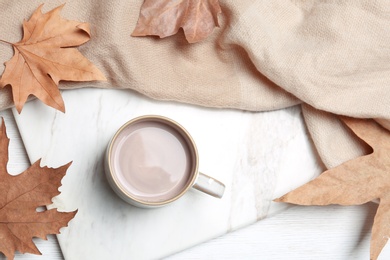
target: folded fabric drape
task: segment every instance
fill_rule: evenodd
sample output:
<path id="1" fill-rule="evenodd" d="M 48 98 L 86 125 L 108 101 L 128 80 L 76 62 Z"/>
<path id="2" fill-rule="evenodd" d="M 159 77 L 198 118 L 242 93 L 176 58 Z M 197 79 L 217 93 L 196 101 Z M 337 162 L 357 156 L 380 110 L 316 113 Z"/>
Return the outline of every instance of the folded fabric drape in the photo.
<path id="1" fill-rule="evenodd" d="M 220 0 L 223 13 L 219 17 L 220 25 L 208 39 L 195 44 L 188 44 L 181 32 L 174 36 L 162 39 L 155 37 L 131 37 L 130 35 L 136 24 L 143 0 L 89 1 L 68 0 L 61 14 L 66 19 L 90 22 L 92 39 L 78 49 L 107 76 L 108 82 L 60 82 L 60 88 L 67 89 L 87 87 L 108 88 L 129 88 L 156 99 L 177 101 L 212 107 L 231 108 L 255 111 L 268 111 L 303 104 L 303 114 L 314 143 L 325 166 L 332 167 L 366 152 L 368 148 L 338 121 L 336 114 L 362 118 L 374 118 L 390 130 L 390 111 L 389 107 L 390 93 L 390 6 L 388 0 L 332 0 L 328 1 L 318 0 Z M 0 29 L 0 39 L 15 42 L 22 38 L 21 24 L 42 2 L 37 0 L 25 1 L 5 0 L 0 3 L 0 11 L 3 25 Z M 0 92 L 0 108 L 4 109 L 12 105 L 10 90 L 6 88 Z M 0 48 L 0 60 L 6 62 L 12 55 L 12 48 L 3 44 Z M 55 0 L 45 4 L 43 8 L 44 13 L 64 2 Z"/>

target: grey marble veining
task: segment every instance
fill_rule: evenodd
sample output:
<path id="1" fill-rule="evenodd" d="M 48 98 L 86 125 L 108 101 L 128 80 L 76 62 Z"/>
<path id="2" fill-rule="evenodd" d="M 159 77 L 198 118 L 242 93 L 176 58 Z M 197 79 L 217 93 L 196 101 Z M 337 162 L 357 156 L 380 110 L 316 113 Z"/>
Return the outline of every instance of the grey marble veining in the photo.
<path id="1" fill-rule="evenodd" d="M 66 114 L 55 111 L 38 101 L 29 102 L 23 110 L 21 115 L 14 114 L 29 157 L 32 162 L 42 157 L 42 165 L 57 167 L 70 161 L 74 161 L 62 183 L 61 195 L 55 198 L 53 206 L 65 211 L 79 209 L 78 213 L 58 238 L 66 259 L 141 259 L 160 258 L 257 221 L 286 209 L 287 205 L 274 203 L 272 199 L 281 195 L 315 177 L 321 171 L 304 127 L 299 107 L 264 113 L 255 113 L 242 111 L 205 108 L 172 102 L 162 102 L 149 99 L 127 90 L 82 89 L 62 92 L 66 107 Z M 103 155 L 109 140 L 118 128 L 127 121 L 137 116 L 147 114 L 157 114 L 169 117 L 180 123 L 188 130 L 196 142 L 200 156 L 200 171 L 223 181 L 227 188 L 223 199 L 219 200 L 196 191 L 191 191 L 174 203 L 162 208 L 149 210 L 132 207 L 118 198 L 108 185 L 103 172 Z"/>

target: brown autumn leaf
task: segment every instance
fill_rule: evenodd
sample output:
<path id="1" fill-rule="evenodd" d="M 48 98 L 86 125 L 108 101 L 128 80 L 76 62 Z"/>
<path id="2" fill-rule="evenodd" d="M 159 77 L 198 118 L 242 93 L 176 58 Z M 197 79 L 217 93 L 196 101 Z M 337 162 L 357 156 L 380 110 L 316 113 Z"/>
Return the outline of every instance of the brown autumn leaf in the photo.
<path id="1" fill-rule="evenodd" d="M 370 251 L 370 259 L 376 259 L 387 242 L 390 235 L 390 138 L 390 132 L 372 120 L 356 119 L 343 117 L 341 118 L 350 129 L 361 139 L 373 148 L 373 153 L 346 162 L 337 167 L 327 170 L 318 177 L 310 182 L 288 193 L 275 201 L 284 202 L 302 205 L 328 205 L 332 204 L 347 205 L 360 205 L 379 198 L 379 206 L 373 224 Z"/>
<path id="2" fill-rule="evenodd" d="M 73 81 L 81 81 L 106 80 L 103 74 L 86 58 L 74 47 L 78 46 L 86 42 L 90 39 L 90 35 L 89 24 L 75 21 L 67 20 L 60 17 L 60 12 L 64 5 L 60 6 L 45 14 L 41 13 L 42 5 L 40 5 L 28 21 L 23 21 L 23 30 L 24 34 L 22 40 L 16 43 L 10 43 L 13 47 L 14 51 L 14 55 L 10 60 L 5 63 L 6 67 L 1 79 L 0 80 L 0 87 L 11 85 L 15 105 L 19 113 L 30 94 L 34 95 L 48 105 L 65 113 L 65 107 L 58 86 L 60 80 Z"/>
<path id="3" fill-rule="evenodd" d="M 4 119 L 0 128 L 0 250 L 8 259 L 13 259 L 16 250 L 22 253 L 26 253 L 41 254 L 31 239 L 35 237 L 46 239 L 47 234 L 58 234 L 61 227 L 67 226 L 68 222 L 74 217 L 77 211 L 69 212 L 59 212 L 55 209 L 45 210 L 41 212 L 37 212 L 37 207 L 49 205 L 52 203 L 51 199 L 59 194 L 58 188 L 61 186 L 61 181 L 71 163 L 55 169 L 46 167 L 39 167 L 40 161 L 35 162 L 29 169 L 16 176 L 12 176 L 7 173 L 8 149 L 9 140 L 6 135 L 6 131 Z"/>
<path id="4" fill-rule="evenodd" d="M 131 36 L 142 36 L 155 35 L 163 38 L 177 33 L 180 28 L 183 28 L 186 38 L 189 43 L 193 43 L 198 42 L 208 37 L 216 26 L 218 26 L 218 14 L 222 12 L 218 0 L 179 0 L 175 1 L 167 0 L 145 0 L 141 8 L 138 22 Z"/>

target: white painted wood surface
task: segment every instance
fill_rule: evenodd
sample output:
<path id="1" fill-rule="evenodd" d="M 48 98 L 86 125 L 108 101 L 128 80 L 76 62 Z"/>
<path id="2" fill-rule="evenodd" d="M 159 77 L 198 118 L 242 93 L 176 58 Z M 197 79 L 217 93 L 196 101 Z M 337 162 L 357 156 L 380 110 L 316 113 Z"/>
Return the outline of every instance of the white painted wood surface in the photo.
<path id="1" fill-rule="evenodd" d="M 239 230 L 189 249 L 167 258 L 172 260 L 183 259 L 337 259 L 369 259 L 369 243 L 373 219 L 376 209 L 376 205 L 372 203 L 366 205 L 346 207 L 337 206 L 317 207 L 305 207 L 295 206 L 277 216 L 263 220 L 246 228 Z M 11 139 L 9 151 L 10 157 L 8 168 L 12 174 L 17 174 L 28 167 L 29 162 L 12 115 L 11 111 L 2 111 L 0 115 L 4 117 L 6 121 L 8 135 Z M 15 259 L 63 259 L 62 255 L 55 236 L 49 236 L 48 241 L 34 239 L 43 256 L 17 254 Z M 379 259 L 390 259 L 390 246 L 386 246 Z M 1 259 L 5 259 L 2 255 Z"/>

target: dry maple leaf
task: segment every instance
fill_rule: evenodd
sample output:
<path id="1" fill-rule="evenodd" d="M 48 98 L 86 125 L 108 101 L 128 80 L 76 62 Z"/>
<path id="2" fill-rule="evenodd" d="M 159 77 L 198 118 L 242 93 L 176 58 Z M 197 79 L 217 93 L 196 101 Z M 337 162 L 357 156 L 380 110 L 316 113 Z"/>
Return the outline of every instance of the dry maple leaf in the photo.
<path id="1" fill-rule="evenodd" d="M 341 118 L 346 124 L 356 135 L 373 148 L 373 153 L 345 162 L 339 166 L 326 171 L 317 178 L 310 182 L 290 192 L 275 201 L 285 202 L 302 205 L 328 205 L 332 204 L 347 205 L 360 205 L 371 201 L 375 199 L 379 199 L 379 206 L 373 224 L 370 251 L 370 255 L 371 259 L 376 259 L 387 242 L 390 235 L 390 133 L 374 121 L 370 120 L 346 118 Z"/>
<path id="2" fill-rule="evenodd" d="M 71 212 L 59 212 L 55 209 L 45 210 L 41 212 L 37 212 L 37 207 L 48 205 L 52 203 L 51 199 L 60 193 L 58 189 L 70 163 L 56 169 L 39 166 L 40 162 L 39 160 L 28 169 L 15 177 L 7 173 L 8 149 L 9 140 L 6 135 L 6 128 L 3 120 L 0 130 L 0 252 L 4 253 L 6 257 L 13 259 L 16 250 L 22 253 L 26 253 L 41 254 L 31 239 L 34 237 L 45 239 L 47 234 L 58 234 L 60 228 L 66 226 L 69 221 L 74 217 L 77 211 Z"/>
<path id="3" fill-rule="evenodd" d="M 142 6 L 137 24 L 131 36 L 139 36 L 156 35 L 163 38 L 177 33 L 180 28 L 183 28 L 187 40 L 191 43 L 200 41 L 208 37 L 216 26 L 218 26 L 218 14 L 222 12 L 218 0 L 178 0 L 174 1 L 168 0 L 145 0 Z"/>
<path id="4" fill-rule="evenodd" d="M 105 80 L 104 75 L 86 58 L 74 47 L 78 46 L 90 40 L 89 24 L 63 19 L 59 14 L 63 6 L 60 6 L 45 14 L 41 12 L 42 4 L 33 14 L 29 20 L 23 22 L 23 27 L 24 35 L 21 41 L 12 44 L 14 51 L 14 55 L 9 61 L 5 63 L 6 68 L 0 80 L 0 87 L 11 85 L 15 105 L 19 113 L 30 94 L 34 95 L 46 104 L 65 113 L 64 103 L 59 90 L 58 85 L 60 80 L 73 81 L 82 81 Z"/>

